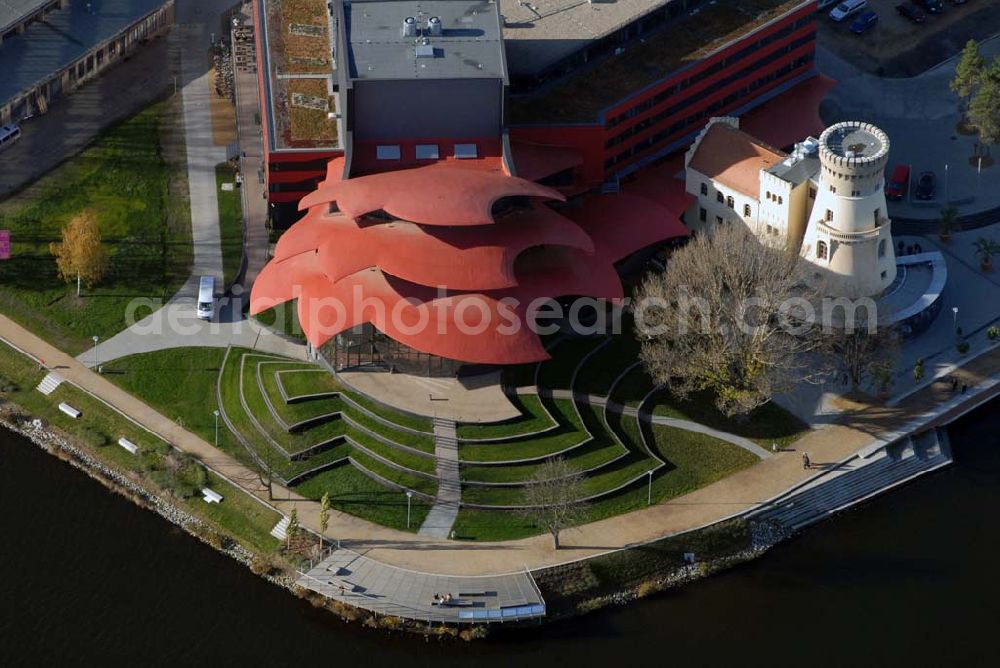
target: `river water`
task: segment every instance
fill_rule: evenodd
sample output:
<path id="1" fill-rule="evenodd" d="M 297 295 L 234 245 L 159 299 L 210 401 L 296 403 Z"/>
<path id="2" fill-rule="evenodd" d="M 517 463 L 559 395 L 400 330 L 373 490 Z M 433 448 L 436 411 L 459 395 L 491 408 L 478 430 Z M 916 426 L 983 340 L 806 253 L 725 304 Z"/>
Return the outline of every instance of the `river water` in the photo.
<path id="1" fill-rule="evenodd" d="M 982 409 L 951 428 L 957 464 L 809 530 L 756 561 L 707 580 L 633 604 L 558 624 L 495 634 L 487 641 L 439 643 L 345 624 L 261 580 L 239 566 L 14 435 L 0 430 L 0 497 L 4 520 L 0 539 L 0 665 L 72 664 L 113 665 L 243 664 L 248 665 L 458 666 L 577 665 L 783 665 L 804 662 L 815 665 L 945 665 L 994 663 L 997 651 L 992 638 L 1000 618 L 1000 585 L 997 580 L 1000 500 L 1000 416 L 995 406 Z"/>

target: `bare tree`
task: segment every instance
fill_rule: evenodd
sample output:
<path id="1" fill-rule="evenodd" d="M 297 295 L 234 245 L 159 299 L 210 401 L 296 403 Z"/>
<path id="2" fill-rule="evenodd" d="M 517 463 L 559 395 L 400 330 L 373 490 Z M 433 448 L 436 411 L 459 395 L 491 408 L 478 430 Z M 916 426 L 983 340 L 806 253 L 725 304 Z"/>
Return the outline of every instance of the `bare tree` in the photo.
<path id="1" fill-rule="evenodd" d="M 820 295 L 801 278 L 801 259 L 783 246 L 759 239 L 743 225 L 724 225 L 697 237 L 673 255 L 664 273 L 650 273 L 637 292 L 634 307 L 642 360 L 654 381 L 668 385 L 681 399 L 693 392 L 706 390 L 714 393 L 717 408 L 727 415 L 743 415 L 768 402 L 773 396 L 812 376 L 804 354 L 821 347 L 820 327 L 807 326 Z"/>
<path id="2" fill-rule="evenodd" d="M 319 520 L 320 524 L 319 546 L 320 556 L 322 553 L 324 535 L 328 528 L 330 515 L 331 503 L 329 493 L 324 493 L 321 499 L 320 506 Z"/>
<path id="3" fill-rule="evenodd" d="M 875 315 L 866 313 L 851 326 L 833 329 L 828 335 L 825 341 L 826 365 L 829 372 L 846 378 L 850 383 L 852 390 L 858 390 L 864 383 L 875 382 L 881 391 L 890 380 L 899 350 L 898 336 L 891 328 L 867 321 Z"/>
<path id="4" fill-rule="evenodd" d="M 564 529 L 584 520 L 586 505 L 578 500 L 584 496 L 582 486 L 584 475 L 559 456 L 545 461 L 532 475 L 526 488 L 524 502 L 528 507 L 521 511 L 522 516 L 546 531 L 552 536 L 555 549 L 560 549 L 560 533 Z"/>

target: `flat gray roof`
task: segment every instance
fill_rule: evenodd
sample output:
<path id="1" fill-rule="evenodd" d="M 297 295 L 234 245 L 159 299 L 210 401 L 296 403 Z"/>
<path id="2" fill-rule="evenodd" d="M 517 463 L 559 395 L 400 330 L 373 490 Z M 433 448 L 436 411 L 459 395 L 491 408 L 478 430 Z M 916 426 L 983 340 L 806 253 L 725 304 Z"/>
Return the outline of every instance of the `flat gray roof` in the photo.
<path id="1" fill-rule="evenodd" d="M 499 0 L 504 26 L 503 32 L 506 43 L 509 66 L 512 72 L 527 74 L 535 73 L 571 55 L 582 47 L 615 31 L 658 8 L 663 7 L 676 0 L 593 0 Z"/>
<path id="2" fill-rule="evenodd" d="M 491 0 L 354 0 L 344 5 L 349 54 L 349 76 L 361 80 L 483 78 L 507 78 L 497 4 Z M 404 37 L 404 20 L 408 17 L 416 18 L 417 34 Z M 428 20 L 432 17 L 440 17 L 442 29 L 440 35 L 429 35 Z"/>
<path id="3" fill-rule="evenodd" d="M 74 0 L 69 7 L 49 13 L 44 22 L 31 23 L 22 34 L 7 38 L 0 46 L 0 102 L 4 102 L 62 70 L 101 43 L 119 33 L 149 13 L 166 4 L 169 0 Z"/>
<path id="4" fill-rule="evenodd" d="M 53 0 L 0 0 L 0 31 L 5 31 L 14 24 L 51 2 Z"/>

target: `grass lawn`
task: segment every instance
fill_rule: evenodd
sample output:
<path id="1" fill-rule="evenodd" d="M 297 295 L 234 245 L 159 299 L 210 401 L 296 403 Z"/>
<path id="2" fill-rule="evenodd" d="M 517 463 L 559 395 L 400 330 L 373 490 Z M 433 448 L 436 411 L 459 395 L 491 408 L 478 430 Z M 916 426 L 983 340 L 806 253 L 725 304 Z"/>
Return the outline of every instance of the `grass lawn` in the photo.
<path id="1" fill-rule="evenodd" d="M 742 418 L 730 418 L 720 413 L 715 407 L 712 395 L 706 392 L 691 395 L 687 400 L 682 401 L 677 398 L 667 389 L 662 389 L 651 400 L 654 414 L 689 420 L 723 431 L 729 432 L 749 439 L 769 450 L 775 441 L 780 448 L 786 446 L 802 436 L 809 428 L 806 424 L 774 402 L 769 402 Z"/>
<path id="2" fill-rule="evenodd" d="M 544 409 L 542 400 L 536 395 L 508 395 L 508 399 L 522 413 L 519 417 L 499 423 L 489 424 L 460 424 L 457 431 L 459 439 L 481 440 L 510 438 L 525 434 L 542 431 L 557 426 L 553 420 Z"/>
<path id="3" fill-rule="evenodd" d="M 654 383 L 641 364 L 629 370 L 614 388 L 610 396 L 613 401 L 626 406 L 637 407 L 641 402 L 654 388 Z"/>
<path id="4" fill-rule="evenodd" d="M 47 398 L 34 389 L 44 373 L 28 359 L 0 342 L 0 375 L 16 385 L 18 389 L 0 397 L 12 401 L 34 415 L 87 443 L 91 453 L 108 465 L 140 476 L 140 458 L 129 453 L 117 445 L 118 438 L 125 436 L 144 450 L 161 445 L 162 441 L 87 394 L 66 382 Z M 224 501 L 219 504 L 206 504 L 197 496 L 187 499 L 175 499 L 175 503 L 250 547 L 261 552 L 275 552 L 280 544 L 268 534 L 279 519 L 279 515 L 212 472 L 208 472 L 208 486 L 223 495 Z M 76 421 L 62 414 L 57 407 L 62 400 L 81 410 L 82 416 Z M 97 440 L 105 441 L 106 445 L 96 445 Z"/>
<path id="5" fill-rule="evenodd" d="M 185 171 L 167 164 L 163 147 L 181 141 L 174 136 L 161 146 L 172 121 L 167 115 L 168 103 L 158 103 L 107 130 L 88 148 L 0 207 L 0 229 L 12 230 L 12 259 L 0 263 L 0 310 L 65 351 L 75 355 L 90 347 L 94 334 L 105 340 L 126 327 L 127 304 L 138 298 L 164 301 L 174 294 L 189 275 L 192 258 L 191 231 Z M 109 259 L 108 275 L 96 286 L 84 290 L 82 299 L 75 296 L 75 286 L 60 279 L 48 245 L 61 240 L 61 229 L 73 216 L 87 209 L 95 212 Z M 147 315 L 153 306 L 145 306 L 136 311 L 137 318 Z"/>
<path id="6" fill-rule="evenodd" d="M 215 167 L 217 190 L 217 196 L 219 213 L 221 246 L 223 259 L 223 282 L 226 287 L 234 282 L 240 269 L 243 255 L 243 219 L 241 193 L 235 182 L 235 169 L 228 163 L 221 163 Z M 222 190 L 223 183 L 229 183 L 233 185 L 233 189 L 229 191 Z"/>
<path id="7" fill-rule="evenodd" d="M 343 512 L 392 528 L 406 530 L 407 500 L 403 492 L 386 488 L 370 478 L 349 464 L 344 464 L 316 475 L 298 486 L 297 491 L 309 498 L 318 499 L 329 492 L 332 507 Z M 424 520 L 430 508 L 430 504 L 415 497 L 411 501 L 410 531 L 416 532 Z"/>

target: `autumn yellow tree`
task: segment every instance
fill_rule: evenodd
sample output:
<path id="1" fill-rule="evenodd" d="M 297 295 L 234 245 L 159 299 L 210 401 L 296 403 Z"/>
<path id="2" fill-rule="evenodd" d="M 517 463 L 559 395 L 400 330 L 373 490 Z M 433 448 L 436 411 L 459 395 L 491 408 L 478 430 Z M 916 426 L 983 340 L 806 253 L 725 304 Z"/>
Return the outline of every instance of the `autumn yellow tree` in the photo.
<path id="1" fill-rule="evenodd" d="M 96 217 L 91 211 L 84 211 L 73 217 L 62 229 L 62 242 L 50 244 L 50 252 L 55 256 L 60 276 L 68 283 L 75 279 L 77 283 L 77 297 L 81 292 L 81 283 L 85 283 L 88 288 L 100 281 L 107 268 L 107 256 L 101 242 L 101 236 Z"/>

